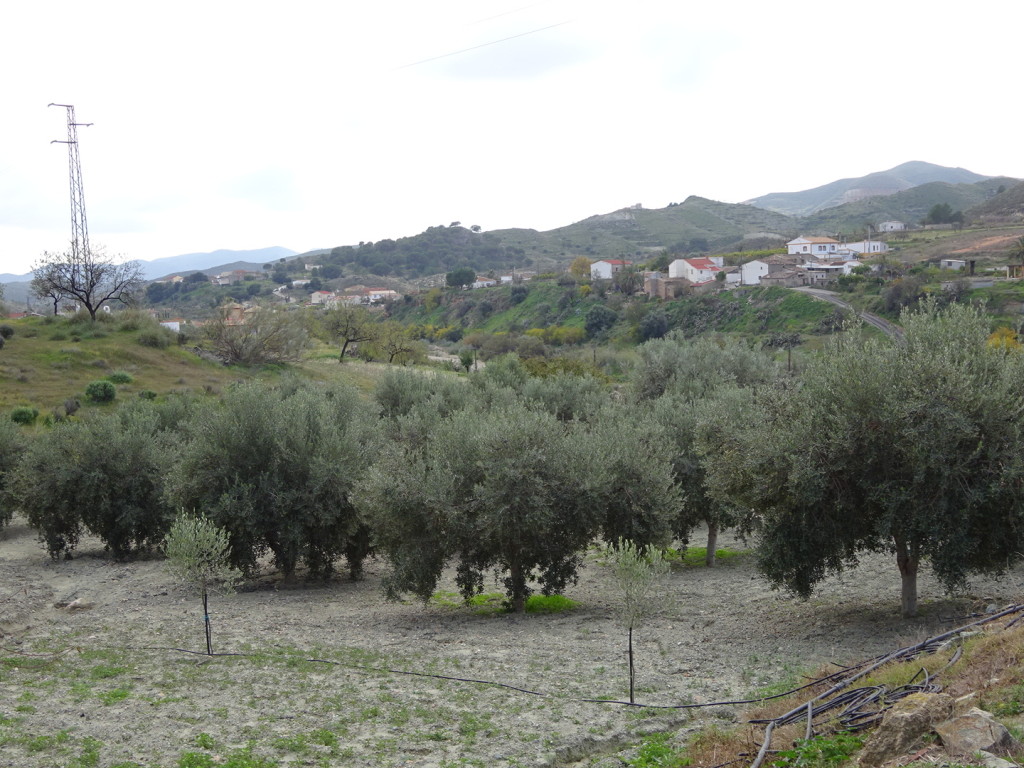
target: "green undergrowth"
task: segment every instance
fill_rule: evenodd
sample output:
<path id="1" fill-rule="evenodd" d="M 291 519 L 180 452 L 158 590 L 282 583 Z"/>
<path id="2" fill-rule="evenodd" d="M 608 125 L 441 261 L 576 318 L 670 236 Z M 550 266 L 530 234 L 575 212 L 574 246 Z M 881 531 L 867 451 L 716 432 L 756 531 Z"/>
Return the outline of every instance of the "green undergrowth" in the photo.
<path id="1" fill-rule="evenodd" d="M 444 591 L 434 592 L 429 603 L 448 608 L 468 608 L 478 615 L 491 616 L 511 612 L 508 598 L 502 593 L 480 593 L 465 601 L 458 592 Z M 531 595 L 526 602 L 526 613 L 550 614 L 573 610 L 579 607 L 579 603 L 561 595 Z"/>
<path id="2" fill-rule="evenodd" d="M 776 768 L 833 768 L 847 761 L 863 746 L 864 739 L 852 733 L 843 731 L 834 734 L 798 741 L 793 748 L 778 752 L 770 764 Z"/>
<path id="3" fill-rule="evenodd" d="M 677 567 L 706 567 L 706 561 L 707 551 L 706 547 L 690 547 L 683 551 L 673 548 L 666 550 L 665 557 L 670 564 Z M 733 564 L 749 554 L 748 552 L 726 548 L 715 549 L 716 566 Z"/>

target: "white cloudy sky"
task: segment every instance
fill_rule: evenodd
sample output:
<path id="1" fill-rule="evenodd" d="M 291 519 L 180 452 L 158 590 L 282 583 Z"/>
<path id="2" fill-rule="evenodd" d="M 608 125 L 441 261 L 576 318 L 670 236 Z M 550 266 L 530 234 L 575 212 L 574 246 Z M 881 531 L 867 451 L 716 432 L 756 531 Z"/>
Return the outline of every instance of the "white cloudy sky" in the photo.
<path id="1" fill-rule="evenodd" d="M 734 203 L 773 191 L 799 190 L 917 160 L 1022 178 L 1019 39 L 1024 6 L 1019 0 L 985 0 L 964 4 L 913 1 L 715 0 L 701 3 L 657 0 L 374 0 L 370 2 L 190 0 L 167 3 L 50 0 L 5 5 L 0 49 L 0 272 L 24 272 L 41 252 L 66 249 L 71 233 L 66 149 L 65 111 L 47 103 L 73 103 L 79 123 L 80 151 L 91 240 L 129 258 L 151 259 L 197 251 L 285 246 L 298 251 L 407 235 L 456 220 L 488 229 L 523 227 L 545 230 L 635 203 L 659 208 L 693 194 Z"/>

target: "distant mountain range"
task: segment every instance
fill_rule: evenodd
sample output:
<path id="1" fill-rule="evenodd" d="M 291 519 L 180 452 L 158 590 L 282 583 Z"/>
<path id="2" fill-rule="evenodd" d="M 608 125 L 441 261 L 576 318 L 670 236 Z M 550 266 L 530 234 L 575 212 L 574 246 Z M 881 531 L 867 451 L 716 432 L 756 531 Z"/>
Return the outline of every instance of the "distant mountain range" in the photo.
<path id="1" fill-rule="evenodd" d="M 263 264 L 294 256 L 298 252 L 279 246 L 260 249 L 240 251 L 223 249 L 204 253 L 193 253 L 163 258 L 142 262 L 146 280 L 153 280 L 186 272 L 212 270 L 222 271 L 245 268 L 234 264 L 241 262 L 248 264 L 248 268 L 260 269 Z"/>
<path id="2" fill-rule="evenodd" d="M 885 171 L 877 172 L 857 178 L 842 179 L 812 189 L 796 192 L 768 194 L 746 201 L 747 204 L 792 216 L 808 216 L 817 212 L 849 203 L 855 203 L 870 197 L 887 196 L 929 183 L 940 182 L 950 184 L 972 184 L 992 178 L 978 174 L 962 168 L 951 168 L 920 161 L 911 161 Z"/>

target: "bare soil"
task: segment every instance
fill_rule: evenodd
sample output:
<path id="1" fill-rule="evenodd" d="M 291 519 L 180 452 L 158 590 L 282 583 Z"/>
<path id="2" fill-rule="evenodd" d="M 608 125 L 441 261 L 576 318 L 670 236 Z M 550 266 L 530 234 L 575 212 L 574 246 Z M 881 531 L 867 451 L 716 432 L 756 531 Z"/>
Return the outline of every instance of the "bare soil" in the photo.
<path id="1" fill-rule="evenodd" d="M 578 609 L 555 614 L 510 615 L 445 604 L 388 603 L 380 592 L 384 564 L 370 561 L 362 582 L 284 583 L 271 572 L 235 595 L 211 598 L 214 651 L 241 655 L 206 656 L 200 599 L 170 580 L 158 558 L 114 563 L 95 540 L 85 540 L 73 561 L 51 561 L 31 530 L 18 519 L 0 538 L 0 766 L 127 766 L 268 768 L 272 766 L 622 766 L 650 733 L 671 732 L 674 744 L 707 724 L 733 722 L 742 708 L 726 705 L 692 710 L 639 708 L 582 699 L 627 699 L 626 632 L 615 619 L 616 589 L 600 553 L 594 551 L 569 597 L 579 603 Z M 772 590 L 757 574 L 749 552 L 711 568 L 678 567 L 663 585 L 653 616 L 635 632 L 638 702 L 666 707 L 737 700 L 768 687 L 781 691 L 824 664 L 860 661 L 958 625 L 970 613 L 1020 600 L 1024 571 L 1015 571 L 1001 581 L 979 580 L 967 594 L 946 598 L 929 574 L 920 579 L 921 617 L 910 621 L 899 618 L 899 578 L 892 558 L 873 554 L 841 579 L 830 579 L 809 602 Z M 719 545 L 744 552 L 744 544 L 724 535 Z"/>

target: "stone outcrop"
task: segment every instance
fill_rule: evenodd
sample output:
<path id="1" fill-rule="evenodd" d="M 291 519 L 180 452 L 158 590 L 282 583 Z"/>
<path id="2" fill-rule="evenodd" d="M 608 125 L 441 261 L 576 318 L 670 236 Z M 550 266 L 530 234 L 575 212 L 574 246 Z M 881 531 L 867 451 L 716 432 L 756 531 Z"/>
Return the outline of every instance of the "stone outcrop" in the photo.
<path id="1" fill-rule="evenodd" d="M 865 768 L 874 768 L 897 756 L 907 754 L 922 737 L 933 731 L 936 725 L 949 719 L 953 712 L 954 703 L 951 696 L 941 693 L 932 694 L 916 693 L 901 700 L 885 713 L 882 722 L 866 742 L 859 759 L 859 764 Z"/>
<path id="2" fill-rule="evenodd" d="M 970 756 L 980 752 L 986 752 L 998 755 L 1007 754 L 1012 751 L 1019 751 L 1022 745 L 1014 739 L 1006 728 L 995 720 L 991 714 L 978 708 L 972 708 L 967 713 L 937 725 L 934 729 L 939 736 L 947 752 L 953 755 Z"/>

